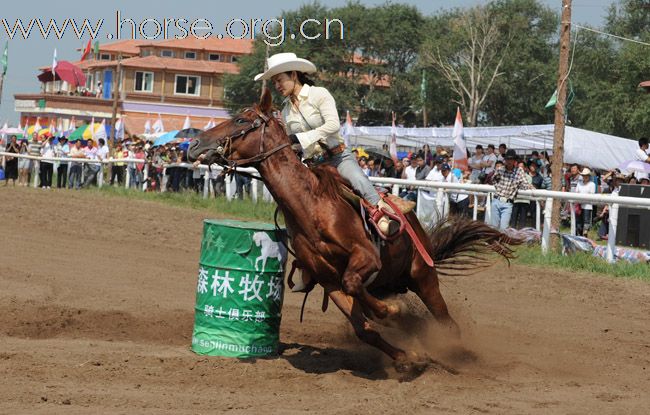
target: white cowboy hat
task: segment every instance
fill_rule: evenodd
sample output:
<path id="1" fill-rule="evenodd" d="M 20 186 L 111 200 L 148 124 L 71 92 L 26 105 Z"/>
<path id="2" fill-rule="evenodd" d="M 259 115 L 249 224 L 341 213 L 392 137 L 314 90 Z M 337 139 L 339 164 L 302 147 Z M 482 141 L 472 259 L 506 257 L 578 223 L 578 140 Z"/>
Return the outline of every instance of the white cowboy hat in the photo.
<path id="1" fill-rule="evenodd" d="M 255 81 L 269 79 L 277 74 L 290 71 L 296 71 L 306 73 L 312 73 L 317 71 L 316 66 L 311 62 L 305 59 L 298 58 L 295 53 L 279 53 L 272 56 L 267 59 L 267 65 L 268 69 L 263 73 L 258 74 L 254 78 Z"/>
<path id="2" fill-rule="evenodd" d="M 591 175 L 591 171 L 590 169 L 585 167 L 580 173 L 580 175 Z"/>

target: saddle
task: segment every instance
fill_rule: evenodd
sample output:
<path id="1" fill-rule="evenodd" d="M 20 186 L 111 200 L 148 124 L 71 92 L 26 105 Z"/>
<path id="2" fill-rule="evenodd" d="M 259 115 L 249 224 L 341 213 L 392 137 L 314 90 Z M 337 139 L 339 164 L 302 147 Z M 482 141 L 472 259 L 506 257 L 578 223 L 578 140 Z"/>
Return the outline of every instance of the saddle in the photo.
<path id="1" fill-rule="evenodd" d="M 410 237 L 415 248 L 422 257 L 427 265 L 433 268 L 433 261 L 415 232 L 405 215 L 412 211 L 415 206 L 414 202 L 406 201 L 394 195 L 387 193 L 381 189 L 379 194 L 383 201 L 391 207 L 393 212 L 381 210 L 393 220 L 397 221 L 400 225 L 399 231 L 389 237 L 385 237 L 377 228 L 377 225 L 372 221 L 367 213 L 371 205 L 356 193 L 344 182 L 340 182 L 337 188 L 339 196 L 354 208 L 364 220 L 370 238 L 372 233 L 379 238 L 390 241 L 394 240 L 400 236 L 406 231 Z M 294 283 L 293 278 L 296 271 L 301 269 L 301 265 L 297 259 L 293 259 L 292 266 L 287 278 L 287 282 L 290 289 L 294 292 L 303 292 L 308 293 L 314 288 L 315 284 L 314 280 L 304 281 L 301 274 L 298 283 Z M 372 227 L 367 226 L 368 223 L 372 224 Z M 369 230 L 374 229 L 374 233 Z M 326 308 L 325 301 L 324 302 L 324 308 Z"/>

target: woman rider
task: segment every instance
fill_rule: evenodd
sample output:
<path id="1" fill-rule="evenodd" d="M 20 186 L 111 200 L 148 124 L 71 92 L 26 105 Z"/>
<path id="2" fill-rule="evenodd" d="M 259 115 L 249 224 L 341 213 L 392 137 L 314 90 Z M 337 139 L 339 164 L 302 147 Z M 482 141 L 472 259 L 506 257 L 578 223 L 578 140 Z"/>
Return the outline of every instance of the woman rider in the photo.
<path id="1" fill-rule="evenodd" d="M 340 121 L 334 98 L 326 88 L 316 86 L 305 74 L 318 71 L 311 61 L 299 58 L 293 53 L 279 53 L 268 58 L 266 71 L 255 76 L 255 80 L 271 80 L 276 90 L 286 98 L 283 103 L 282 113 L 287 131 L 293 144 L 299 144 L 308 165 L 327 163 L 337 168 L 340 175 L 347 180 L 358 193 L 375 208 L 369 212 L 371 219 L 375 222 L 382 233 L 388 237 L 399 230 L 399 224 L 385 215 L 379 207 L 393 213 L 392 208 L 382 200 L 375 188 L 362 171 L 353 155 L 344 145 L 344 141 L 340 135 Z"/>

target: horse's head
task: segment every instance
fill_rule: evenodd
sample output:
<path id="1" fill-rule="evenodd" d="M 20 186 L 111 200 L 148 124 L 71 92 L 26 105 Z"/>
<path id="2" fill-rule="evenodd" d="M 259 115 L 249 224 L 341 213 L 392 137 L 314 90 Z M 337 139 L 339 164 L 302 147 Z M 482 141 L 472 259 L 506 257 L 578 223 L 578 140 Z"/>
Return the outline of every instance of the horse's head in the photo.
<path id="1" fill-rule="evenodd" d="M 200 134 L 190 143 L 187 154 L 190 161 L 200 160 L 205 164 L 215 163 L 231 167 L 253 165 L 262 161 L 275 152 L 290 145 L 289 141 L 279 121 L 272 116 L 272 104 L 270 91 L 266 87 L 258 104 L 244 110 L 227 121 L 221 123 L 211 129 Z"/>

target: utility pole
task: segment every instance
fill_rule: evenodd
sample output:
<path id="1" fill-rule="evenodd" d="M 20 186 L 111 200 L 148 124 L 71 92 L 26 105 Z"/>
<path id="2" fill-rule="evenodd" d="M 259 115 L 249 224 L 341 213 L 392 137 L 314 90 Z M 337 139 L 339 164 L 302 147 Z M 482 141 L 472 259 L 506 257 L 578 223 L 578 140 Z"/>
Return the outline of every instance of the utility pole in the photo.
<path id="1" fill-rule="evenodd" d="M 115 83 L 113 89 L 113 103 L 112 110 L 111 127 L 111 131 L 109 143 L 109 148 L 113 149 L 113 144 L 117 133 L 115 128 L 117 119 L 117 110 L 120 92 L 121 74 L 121 64 L 122 56 L 123 55 L 119 54 L 116 68 Z"/>
<path id="2" fill-rule="evenodd" d="M 562 7 L 560 33 L 560 46 L 559 65 L 557 87 L 557 100 L 555 108 L 554 133 L 554 139 L 552 163 L 551 169 L 552 175 L 552 190 L 559 191 L 561 190 L 562 169 L 564 160 L 563 156 L 564 152 L 564 139 L 566 116 L 566 103 L 569 61 L 570 36 L 571 26 L 571 0 L 562 0 Z M 551 221 L 551 229 L 559 232 L 560 226 L 560 200 L 553 202 Z M 553 234 L 553 243 L 550 245 L 555 249 L 559 249 L 559 235 Z"/>

